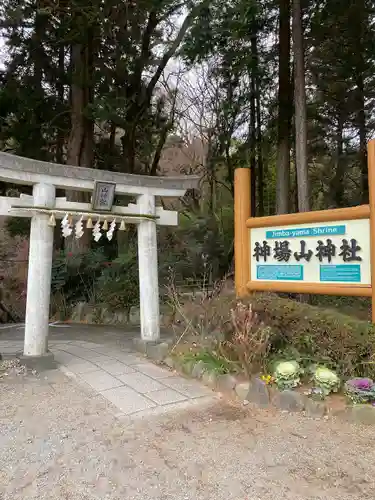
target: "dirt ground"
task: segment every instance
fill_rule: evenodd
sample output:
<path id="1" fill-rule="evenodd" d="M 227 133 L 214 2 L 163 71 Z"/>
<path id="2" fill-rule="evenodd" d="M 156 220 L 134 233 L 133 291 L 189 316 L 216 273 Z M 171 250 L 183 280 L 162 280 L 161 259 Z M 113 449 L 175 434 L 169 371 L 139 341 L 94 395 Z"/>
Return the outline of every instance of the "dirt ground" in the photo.
<path id="1" fill-rule="evenodd" d="M 216 403 L 182 412 L 138 420 L 120 420 L 114 417 L 113 408 L 101 396 L 92 394 L 57 370 L 38 376 L 10 376 L 0 380 L 0 496 L 1 500 L 34 499 L 80 500 L 84 499 L 137 500 L 252 500 L 373 499 L 375 488 L 374 464 L 375 456 L 371 428 L 363 428 L 332 420 L 309 420 L 301 416 L 269 412 L 238 406 L 221 400 Z"/>

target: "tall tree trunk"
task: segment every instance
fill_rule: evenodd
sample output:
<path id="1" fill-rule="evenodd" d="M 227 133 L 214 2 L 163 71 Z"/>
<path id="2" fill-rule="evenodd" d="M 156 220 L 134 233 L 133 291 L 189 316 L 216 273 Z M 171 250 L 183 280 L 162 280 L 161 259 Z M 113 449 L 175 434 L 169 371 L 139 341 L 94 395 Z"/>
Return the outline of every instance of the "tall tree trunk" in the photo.
<path id="1" fill-rule="evenodd" d="M 80 165 L 88 168 L 93 168 L 94 164 L 94 121 L 89 114 L 89 106 L 93 104 L 94 98 L 94 39 L 95 35 L 93 27 L 89 26 L 87 29 L 86 44 L 82 56 L 84 63 L 84 80 L 83 87 L 84 105 L 83 122 L 84 138 L 81 162 Z"/>
<path id="2" fill-rule="evenodd" d="M 296 159 L 298 199 L 298 208 L 300 212 L 310 211 L 308 168 L 307 143 L 307 120 L 306 101 L 305 78 L 304 51 L 302 17 L 301 0 L 293 0 L 293 26 L 292 30 L 293 34 L 294 70 L 294 85 L 295 107 L 295 122 L 296 138 L 295 136 Z"/>
<path id="3" fill-rule="evenodd" d="M 279 0 L 279 62 L 278 115 L 278 132 L 276 186 L 276 209 L 278 214 L 289 212 L 290 167 L 290 134 L 292 101 L 290 75 L 290 0 Z"/>
<path id="4" fill-rule="evenodd" d="M 296 213 L 298 212 L 298 176 L 296 164 L 296 150 L 297 149 L 293 148 L 292 156 L 293 160 L 293 175 L 294 179 L 293 202 L 293 212 Z"/>
<path id="5" fill-rule="evenodd" d="M 86 31 L 83 38 L 82 43 L 74 43 L 71 49 L 71 70 L 72 74 L 71 93 L 71 129 L 67 147 L 67 164 L 76 166 L 93 167 L 94 149 L 94 123 L 92 119 L 87 116 L 88 107 L 93 101 L 93 63 L 94 65 L 93 43 L 94 35 L 91 27 L 86 26 Z M 66 240 L 66 246 L 67 250 L 74 253 L 78 253 L 86 251 L 90 247 L 91 237 L 90 231 L 85 231 L 84 235 L 79 239 L 72 237 Z M 77 191 L 67 190 L 66 194 L 69 201 L 84 202 L 88 202 L 90 198 L 90 194 Z"/>
<path id="6" fill-rule="evenodd" d="M 345 169 L 343 163 L 343 126 L 344 126 L 342 110 L 338 110 L 338 115 L 337 123 L 336 142 L 335 167 L 335 174 L 330 184 L 330 204 L 336 208 L 344 207 L 344 177 Z"/>
<path id="7" fill-rule="evenodd" d="M 63 43 L 60 44 L 58 55 L 58 71 L 59 77 L 56 84 L 57 96 L 58 100 L 61 110 L 65 109 L 64 108 L 64 91 L 65 63 L 65 47 Z M 61 127 L 57 127 L 56 138 L 56 146 L 55 161 L 60 164 L 64 163 L 64 150 L 65 138 Z"/>
<path id="8" fill-rule="evenodd" d="M 30 147 L 30 152 L 34 158 L 48 160 L 48 153 L 43 140 L 41 142 L 41 136 L 40 125 L 43 121 L 42 114 L 43 116 L 44 98 L 45 95 L 43 87 L 44 61 L 44 49 L 41 41 L 45 39 L 47 17 L 44 13 L 37 12 L 35 17 L 34 30 L 31 41 L 31 53 L 32 67 L 30 73 L 35 101 L 33 111 L 32 126 L 32 131 L 29 135 Z"/>
<path id="9" fill-rule="evenodd" d="M 250 190 L 251 196 L 251 214 L 254 218 L 256 215 L 256 192 L 257 178 L 256 165 L 257 161 L 256 154 L 256 90 L 255 75 L 254 68 L 252 68 L 250 78 L 251 93 L 250 100 L 250 109 L 249 140 L 250 138 L 249 145 L 250 160 L 251 180 Z"/>
<path id="10" fill-rule="evenodd" d="M 151 166 L 149 170 L 149 175 L 152 176 L 156 176 L 157 174 L 158 169 L 163 150 L 168 134 L 171 129 L 171 124 L 167 123 L 162 129 L 160 132 L 159 138 L 153 158 Z"/>
<path id="11" fill-rule="evenodd" d="M 254 86 L 256 117 L 256 140 L 255 138 L 256 148 L 255 146 L 257 161 L 257 188 L 258 216 L 264 216 L 264 169 L 262 145 L 261 116 L 260 86 L 259 63 L 257 40 L 257 33 L 251 38 L 251 48 L 253 64 Z"/>
<path id="12" fill-rule="evenodd" d="M 257 152 L 258 172 L 258 216 L 264 216 L 264 185 L 265 171 L 263 159 L 262 138 L 261 122 L 261 118 L 260 105 L 261 107 L 260 98 L 259 87 L 257 86 L 256 108 L 257 120 L 256 143 Z"/>
<path id="13" fill-rule="evenodd" d="M 216 208 L 216 195 L 215 190 L 216 186 L 215 177 L 215 163 L 214 159 L 215 151 L 215 146 L 213 143 L 213 139 L 210 131 L 208 139 L 208 148 L 206 158 L 206 174 L 208 182 L 208 201 L 207 206 L 209 215 L 213 215 Z"/>
<path id="14" fill-rule="evenodd" d="M 115 158 L 116 154 L 116 134 L 117 128 L 115 123 L 111 122 L 110 127 L 109 142 L 109 146 L 110 156 L 113 158 Z"/>
<path id="15" fill-rule="evenodd" d="M 363 74 L 361 72 L 357 78 L 358 106 L 358 118 L 359 144 L 359 156 L 361 172 L 361 181 L 362 193 L 361 200 L 363 204 L 367 204 L 369 201 L 368 174 L 367 159 L 367 143 L 366 122 L 365 107 L 364 84 Z"/>
<path id="16" fill-rule="evenodd" d="M 370 23 L 369 4 L 364 0 L 357 1 L 358 15 L 356 19 L 357 25 L 358 40 L 359 44 L 355 53 L 356 57 L 355 73 L 356 93 L 357 114 L 356 119 L 359 136 L 359 159 L 361 174 L 361 202 L 366 205 L 369 201 L 368 184 L 367 149 L 367 136 L 366 123 L 365 100 L 365 93 L 364 74 L 366 70 L 366 57 L 369 57 L 366 53 L 366 42 L 369 38 L 369 27 Z"/>
<path id="17" fill-rule="evenodd" d="M 81 163 L 81 152 L 83 148 L 84 136 L 84 129 L 83 116 L 85 104 L 85 99 L 82 81 L 83 65 L 82 54 L 83 48 L 81 44 L 75 43 L 71 49 L 71 64 L 72 73 L 71 94 L 71 127 L 67 147 L 67 164 L 79 166 Z"/>

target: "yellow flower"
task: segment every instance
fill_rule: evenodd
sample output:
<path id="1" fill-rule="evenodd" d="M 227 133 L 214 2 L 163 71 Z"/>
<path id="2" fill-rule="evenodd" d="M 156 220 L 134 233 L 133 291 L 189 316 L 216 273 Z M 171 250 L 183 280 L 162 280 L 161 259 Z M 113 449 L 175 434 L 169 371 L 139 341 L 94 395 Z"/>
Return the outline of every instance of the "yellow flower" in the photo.
<path id="1" fill-rule="evenodd" d="M 267 385 L 271 383 L 272 381 L 272 376 L 270 375 L 262 375 L 261 378 L 261 380 L 265 382 Z"/>

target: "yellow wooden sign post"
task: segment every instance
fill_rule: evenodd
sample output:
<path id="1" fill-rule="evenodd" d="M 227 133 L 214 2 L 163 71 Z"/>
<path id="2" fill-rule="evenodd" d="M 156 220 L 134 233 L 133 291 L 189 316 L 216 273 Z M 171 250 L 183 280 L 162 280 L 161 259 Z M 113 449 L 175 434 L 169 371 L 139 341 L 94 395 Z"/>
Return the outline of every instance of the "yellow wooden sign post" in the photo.
<path id="1" fill-rule="evenodd" d="M 243 297 L 254 291 L 261 291 L 354 296 L 366 296 L 372 298 L 372 320 L 375 324 L 375 139 L 368 144 L 368 170 L 370 201 L 369 205 L 337 209 L 262 217 L 250 217 L 250 169 L 241 169 L 235 170 L 235 283 L 237 296 Z"/>

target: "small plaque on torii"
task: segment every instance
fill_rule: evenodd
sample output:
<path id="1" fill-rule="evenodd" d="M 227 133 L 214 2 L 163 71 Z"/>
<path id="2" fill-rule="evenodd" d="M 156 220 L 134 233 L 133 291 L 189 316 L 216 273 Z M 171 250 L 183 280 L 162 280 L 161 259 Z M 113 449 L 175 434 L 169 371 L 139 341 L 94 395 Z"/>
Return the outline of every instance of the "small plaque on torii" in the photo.
<path id="1" fill-rule="evenodd" d="M 99 211 L 111 211 L 113 205 L 115 194 L 116 184 L 111 182 L 96 181 L 92 198 L 92 209 Z"/>

